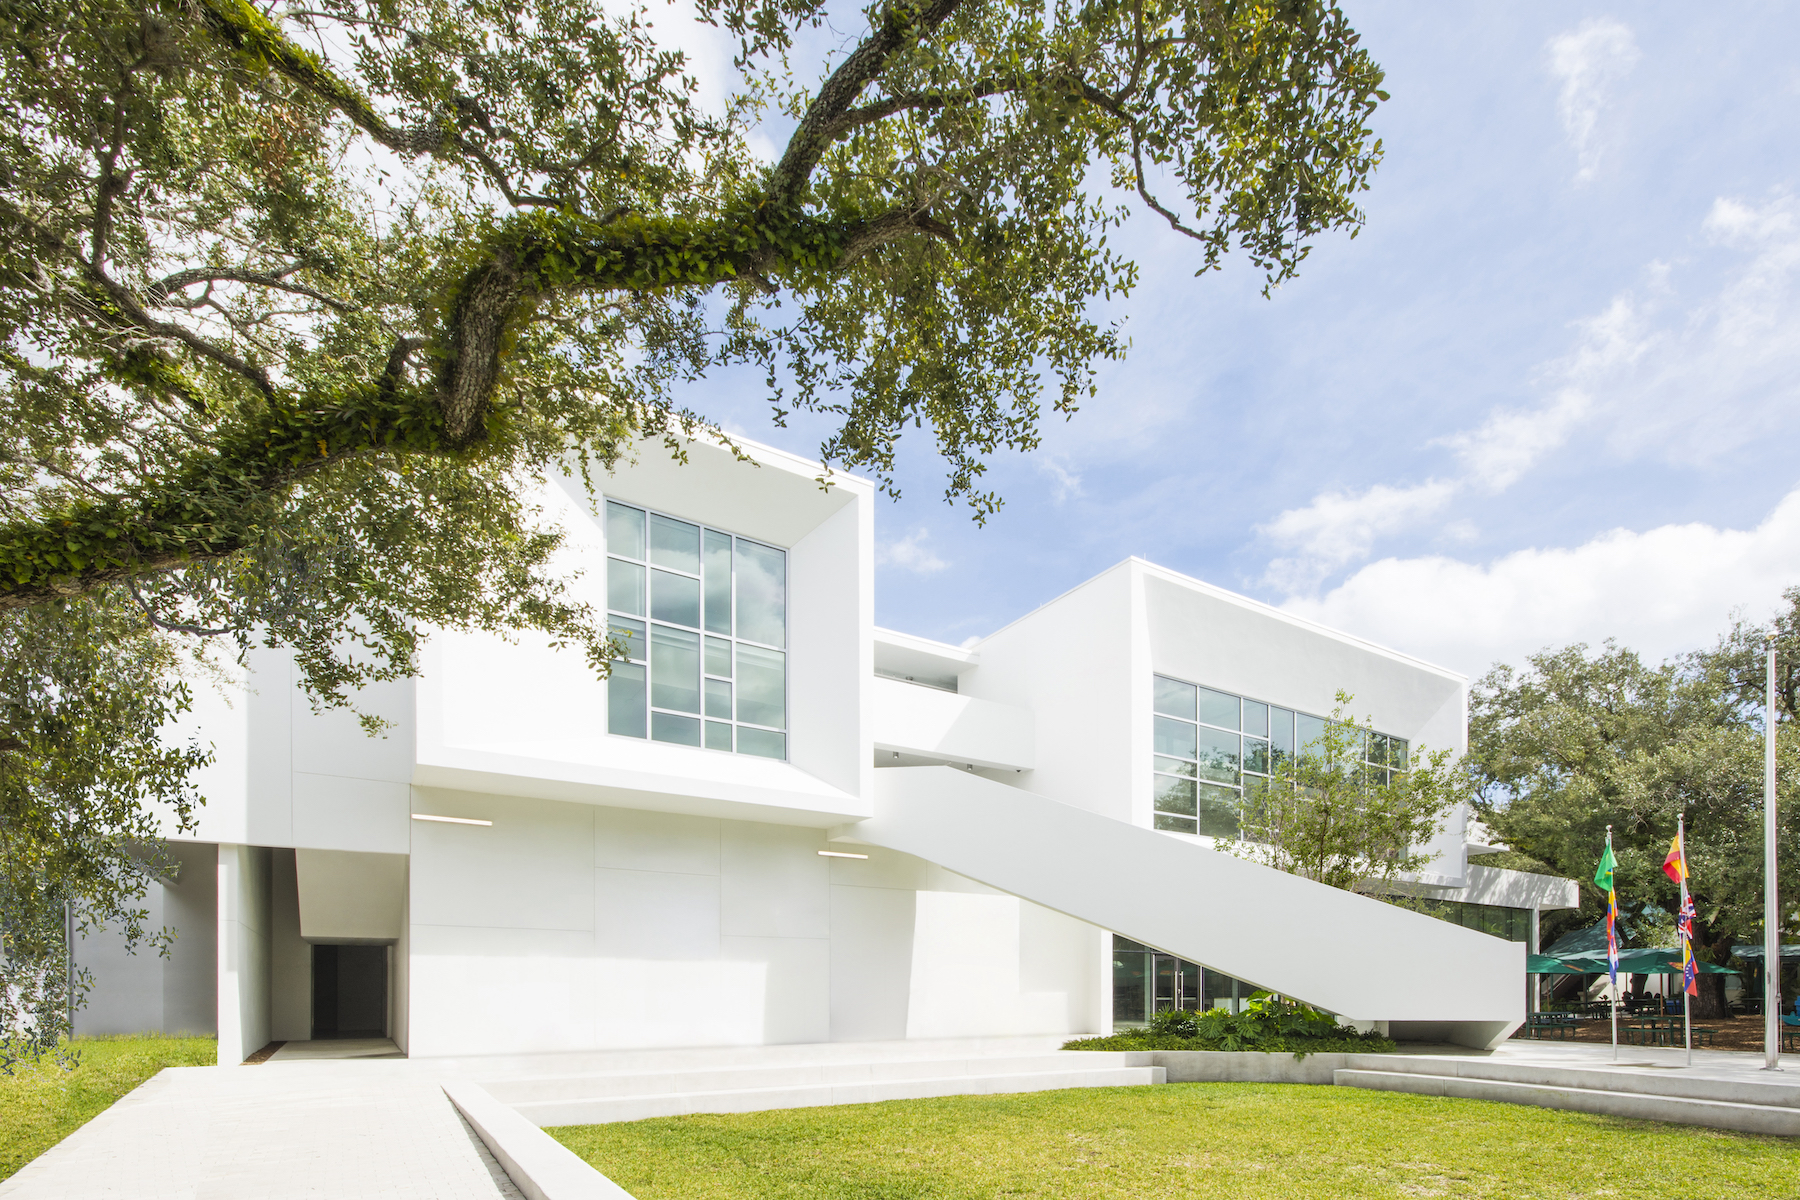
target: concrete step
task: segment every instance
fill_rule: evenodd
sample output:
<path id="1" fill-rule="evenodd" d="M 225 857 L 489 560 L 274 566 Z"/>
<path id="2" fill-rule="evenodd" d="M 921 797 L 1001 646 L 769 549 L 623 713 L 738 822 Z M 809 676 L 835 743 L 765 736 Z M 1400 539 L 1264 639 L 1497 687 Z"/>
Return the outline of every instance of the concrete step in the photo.
<path id="1" fill-rule="evenodd" d="M 1164 1083 L 1166 1075 L 1161 1067 L 1111 1067 L 997 1074 L 957 1074 L 940 1077 L 882 1079 L 848 1083 L 820 1083 L 707 1091 L 685 1091 L 632 1095 L 609 1095 L 514 1102 L 511 1107 L 540 1127 L 605 1123 L 699 1113 L 731 1113 L 959 1095 L 1003 1094 L 1090 1087 L 1139 1086 Z"/>
<path id="2" fill-rule="evenodd" d="M 1781 1075 L 1738 1072 L 1726 1077 L 1706 1074 L 1703 1068 L 1691 1070 L 1671 1069 L 1670 1064 L 1627 1058 L 1616 1064 L 1565 1064 L 1541 1061 L 1510 1061 L 1492 1058 L 1394 1055 L 1355 1055 L 1345 1058 L 1346 1069 L 1431 1075 L 1622 1092 L 1700 1100 L 1800 1108 L 1800 1080 L 1788 1080 Z"/>
<path id="3" fill-rule="evenodd" d="M 717 1065 L 701 1068 L 585 1072 L 489 1079 L 484 1085 L 495 1098 L 509 1104 L 624 1096 L 722 1092 L 816 1086 L 841 1086 L 918 1079 L 941 1079 L 966 1076 L 1028 1075 L 1143 1065 L 1123 1053 L 1056 1052 L 1037 1055 L 1002 1055 L 947 1059 L 901 1059 L 850 1062 L 842 1061 L 763 1065 Z"/>
<path id="4" fill-rule="evenodd" d="M 482 1080 L 521 1077 L 722 1068 L 726 1067 L 938 1060 L 1040 1055 L 1057 1052 L 1065 1041 L 1091 1034 L 1072 1033 L 1013 1037 L 899 1040 L 872 1042 L 805 1043 L 780 1045 L 716 1046 L 624 1050 L 564 1051 L 519 1055 L 465 1056 L 412 1060 L 458 1071 Z"/>
<path id="5" fill-rule="evenodd" d="M 1790 1137 L 1800 1136 L 1800 1111 L 1784 1105 L 1747 1103 L 1583 1086 L 1564 1086 L 1467 1075 L 1430 1074 L 1415 1070 L 1341 1069 L 1333 1073 L 1336 1085 L 1387 1091 L 1524 1104 L 1626 1118 L 1652 1120 Z"/>

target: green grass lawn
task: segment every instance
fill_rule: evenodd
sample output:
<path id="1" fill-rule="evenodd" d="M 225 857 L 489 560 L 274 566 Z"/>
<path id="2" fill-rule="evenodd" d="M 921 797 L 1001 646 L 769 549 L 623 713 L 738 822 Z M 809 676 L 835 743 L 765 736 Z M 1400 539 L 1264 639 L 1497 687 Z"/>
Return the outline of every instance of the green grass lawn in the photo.
<path id="1" fill-rule="evenodd" d="M 215 1038 L 183 1038 L 140 1035 L 124 1037 L 78 1038 L 75 1044 L 80 1053 L 80 1065 L 72 1071 L 61 1070 L 48 1058 L 35 1065 L 19 1065 L 12 1076 L 0 1075 L 0 1181 L 11 1175 L 161 1069 L 170 1066 L 215 1065 L 218 1056 Z"/>
<path id="2" fill-rule="evenodd" d="M 1687 1197 L 1708 1199 L 1800 1196 L 1800 1145 L 1794 1141 L 1492 1103 L 1318 1086 L 1202 1083 L 923 1100 L 733 1115 L 708 1115 L 554 1129 L 549 1132 L 641 1200 L 820 1198 L 867 1200 L 958 1200 L 997 1197 L 1275 1197 L 1279 1200 L 1355 1197 Z"/>

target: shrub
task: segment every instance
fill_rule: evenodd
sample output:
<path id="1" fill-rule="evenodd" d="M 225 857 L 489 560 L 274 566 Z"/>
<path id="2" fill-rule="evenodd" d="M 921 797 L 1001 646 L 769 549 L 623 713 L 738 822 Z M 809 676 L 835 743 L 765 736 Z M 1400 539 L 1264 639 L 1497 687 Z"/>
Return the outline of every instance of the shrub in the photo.
<path id="1" fill-rule="evenodd" d="M 1204 1012 L 1171 1010 L 1155 1013 L 1146 1029 L 1126 1031 L 1104 1038 L 1078 1039 L 1065 1044 L 1065 1050 L 1197 1050 L 1283 1052 L 1300 1054 L 1324 1052 L 1390 1052 L 1396 1047 L 1391 1040 L 1377 1033 L 1361 1033 L 1349 1026 L 1339 1025 L 1332 1015 L 1266 992 L 1257 992 L 1238 1014 L 1218 1007 Z"/>

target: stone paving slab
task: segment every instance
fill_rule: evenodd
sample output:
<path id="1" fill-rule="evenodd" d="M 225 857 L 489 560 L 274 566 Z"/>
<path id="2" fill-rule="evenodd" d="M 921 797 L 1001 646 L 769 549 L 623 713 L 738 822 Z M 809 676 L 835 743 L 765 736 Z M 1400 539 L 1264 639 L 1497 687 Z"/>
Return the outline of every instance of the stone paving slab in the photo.
<path id="1" fill-rule="evenodd" d="M 449 1101 L 435 1073 L 408 1070 L 405 1062 L 299 1062 L 278 1066 L 167 1068 L 0 1185 L 3 1200 L 256 1200 L 429 1198 L 433 1200 L 518 1200 L 522 1195 Z"/>

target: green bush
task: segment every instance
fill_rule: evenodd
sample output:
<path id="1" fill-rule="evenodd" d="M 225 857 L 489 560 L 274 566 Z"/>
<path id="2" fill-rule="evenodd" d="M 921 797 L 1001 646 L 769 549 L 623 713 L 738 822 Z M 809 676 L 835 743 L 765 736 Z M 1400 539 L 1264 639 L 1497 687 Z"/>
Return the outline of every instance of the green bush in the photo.
<path id="1" fill-rule="evenodd" d="M 1258 991 L 1238 1014 L 1221 1008 L 1201 1012 L 1171 1010 L 1155 1013 L 1146 1029 L 1125 1031 L 1105 1038 L 1076 1039 L 1065 1044 L 1064 1050 L 1195 1050 L 1275 1052 L 1300 1054 L 1328 1052 L 1392 1052 L 1396 1046 L 1389 1038 L 1373 1032 L 1365 1034 L 1339 1024 L 1333 1016 L 1300 1003 Z"/>

